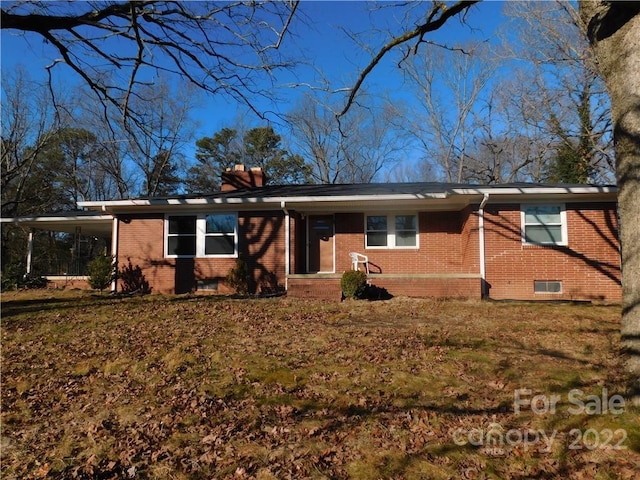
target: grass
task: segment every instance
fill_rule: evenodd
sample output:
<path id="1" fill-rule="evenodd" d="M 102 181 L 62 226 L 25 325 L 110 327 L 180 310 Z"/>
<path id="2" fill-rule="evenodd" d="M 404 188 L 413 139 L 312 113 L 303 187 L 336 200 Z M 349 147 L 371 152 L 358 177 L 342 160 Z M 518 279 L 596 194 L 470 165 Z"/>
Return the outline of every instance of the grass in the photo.
<path id="1" fill-rule="evenodd" d="M 356 478 L 514 478 L 634 478 L 640 468 L 640 423 L 638 410 L 626 405 L 621 415 L 571 414 L 570 390 L 581 389 L 583 396 L 624 393 L 625 380 L 617 359 L 620 307 L 417 300 L 399 298 L 381 302 L 308 302 L 283 298 L 246 301 L 216 297 L 154 296 L 121 299 L 81 292 L 34 291 L 2 294 L 2 478 Z M 519 415 L 514 412 L 514 390 L 527 389 L 534 395 L 559 396 L 556 411 L 536 415 L 526 404 Z M 554 437 L 548 450 L 540 434 Z M 605 448 L 619 443 L 624 449 Z"/>

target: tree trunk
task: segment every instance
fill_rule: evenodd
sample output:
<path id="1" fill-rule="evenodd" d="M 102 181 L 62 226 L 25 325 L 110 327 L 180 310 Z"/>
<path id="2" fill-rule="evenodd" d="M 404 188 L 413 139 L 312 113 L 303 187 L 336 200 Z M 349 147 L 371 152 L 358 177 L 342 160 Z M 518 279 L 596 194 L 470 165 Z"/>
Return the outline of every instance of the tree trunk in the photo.
<path id="1" fill-rule="evenodd" d="M 622 353 L 628 372 L 632 374 L 632 402 L 640 405 L 640 2 L 606 2 L 598 0 L 580 1 L 580 16 L 587 30 L 587 34 L 611 98 L 616 164 L 616 174 L 619 192 L 618 201 L 621 247 L 623 304 L 621 332 L 622 338 Z"/>

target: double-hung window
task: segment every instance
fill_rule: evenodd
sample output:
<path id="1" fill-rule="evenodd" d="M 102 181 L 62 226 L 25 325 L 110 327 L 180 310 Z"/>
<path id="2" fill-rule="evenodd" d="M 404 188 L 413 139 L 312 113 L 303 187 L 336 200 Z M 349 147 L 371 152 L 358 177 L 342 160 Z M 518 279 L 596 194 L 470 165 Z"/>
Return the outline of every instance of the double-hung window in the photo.
<path id="1" fill-rule="evenodd" d="M 418 245 L 418 226 L 417 215 L 413 214 L 400 214 L 396 215 L 366 215 L 366 228 L 365 243 L 367 248 L 416 248 Z"/>
<path id="2" fill-rule="evenodd" d="M 540 204 L 538 205 L 522 205 L 521 209 L 522 241 L 526 244 L 559 245 L 567 245 L 567 230 L 566 213 L 564 205 L 558 204 Z"/>
<path id="3" fill-rule="evenodd" d="M 237 218 L 236 214 L 207 214 L 204 219 L 205 226 L 204 239 L 204 256 L 218 256 L 222 255 L 229 256 L 233 256 L 236 254 L 237 240 L 236 230 Z"/>
<path id="4" fill-rule="evenodd" d="M 174 215 L 167 216 L 165 220 L 165 256 L 170 258 L 185 257 L 236 257 L 238 252 L 237 213 L 225 213 L 223 214 Z"/>
<path id="5" fill-rule="evenodd" d="M 182 257 L 191 257 L 196 255 L 196 216 L 168 216 L 166 223 L 166 250 L 167 256 Z"/>

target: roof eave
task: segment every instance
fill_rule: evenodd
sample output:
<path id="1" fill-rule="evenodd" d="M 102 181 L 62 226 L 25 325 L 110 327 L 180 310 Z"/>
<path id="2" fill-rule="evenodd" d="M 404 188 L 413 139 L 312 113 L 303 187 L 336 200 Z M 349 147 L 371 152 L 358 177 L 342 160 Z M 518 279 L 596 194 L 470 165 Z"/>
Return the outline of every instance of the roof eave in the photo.
<path id="1" fill-rule="evenodd" d="M 512 186 L 504 187 L 499 186 L 456 187 L 438 192 L 386 194 L 330 195 L 245 197 L 237 196 L 180 198 L 136 199 L 105 201 L 90 201 L 78 202 L 78 206 L 86 209 L 114 213 L 121 213 L 145 211 L 159 211 L 198 208 L 208 206 L 223 206 L 247 209 L 247 208 L 266 209 L 280 208 L 283 202 L 289 207 L 322 208 L 338 205 L 360 207 L 364 204 L 371 206 L 397 205 L 402 202 L 412 206 L 417 203 L 434 202 L 434 207 L 443 208 L 448 204 L 452 207 L 459 208 L 481 200 L 488 193 L 494 201 L 506 201 L 521 200 L 523 195 L 531 199 L 548 198 L 552 200 L 562 199 L 569 200 L 592 198 L 614 200 L 618 188 L 611 186 Z"/>

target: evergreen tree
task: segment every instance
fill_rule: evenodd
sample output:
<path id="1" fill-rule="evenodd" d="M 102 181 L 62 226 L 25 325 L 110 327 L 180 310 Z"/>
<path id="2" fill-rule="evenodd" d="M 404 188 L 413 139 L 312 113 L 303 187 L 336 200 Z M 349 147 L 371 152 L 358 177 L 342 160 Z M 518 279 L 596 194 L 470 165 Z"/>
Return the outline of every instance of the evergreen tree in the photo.
<path id="1" fill-rule="evenodd" d="M 220 186 L 220 175 L 228 168 L 232 168 L 234 164 L 239 163 L 241 145 L 237 139 L 237 131 L 229 128 L 223 128 L 221 131 L 217 132 L 211 137 L 204 137 L 196 141 L 196 159 L 197 163 L 188 170 L 185 182 L 187 190 L 192 193 L 204 193 L 217 190 Z"/>
<path id="2" fill-rule="evenodd" d="M 196 154 L 197 164 L 189 169 L 185 182 L 188 193 L 203 193 L 217 190 L 220 186 L 220 176 L 228 168 L 232 168 L 236 164 L 243 164 L 248 167 L 261 167 L 269 182 L 273 184 L 297 184 L 310 182 L 310 168 L 301 156 L 291 154 L 281 146 L 281 138 L 271 126 L 251 128 L 240 141 L 237 130 L 229 128 L 224 128 L 210 137 L 203 137 L 196 142 L 197 149 Z"/>

